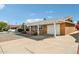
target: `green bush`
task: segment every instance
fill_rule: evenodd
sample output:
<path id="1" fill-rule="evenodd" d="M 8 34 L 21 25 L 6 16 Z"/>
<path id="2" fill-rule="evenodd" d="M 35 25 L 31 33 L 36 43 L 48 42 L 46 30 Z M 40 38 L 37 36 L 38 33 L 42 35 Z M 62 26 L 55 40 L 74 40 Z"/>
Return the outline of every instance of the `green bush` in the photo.
<path id="1" fill-rule="evenodd" d="M 4 32 L 3 31 L 0 27 L 0 32 Z"/>
<path id="2" fill-rule="evenodd" d="M 8 24 L 4 22 L 0 22 L 0 32 L 2 32 L 4 28 L 5 28 L 9 25 Z"/>

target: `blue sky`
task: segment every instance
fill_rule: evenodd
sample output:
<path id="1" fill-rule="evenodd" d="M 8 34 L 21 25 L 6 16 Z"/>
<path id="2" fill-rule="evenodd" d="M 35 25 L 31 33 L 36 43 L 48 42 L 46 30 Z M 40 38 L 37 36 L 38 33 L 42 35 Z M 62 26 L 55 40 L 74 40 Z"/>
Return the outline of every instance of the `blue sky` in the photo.
<path id="1" fill-rule="evenodd" d="M 24 22 L 32 21 L 41 20 L 43 18 L 60 18 L 70 16 L 72 16 L 74 21 L 78 21 L 79 19 L 79 5 L 75 4 L 75 5 L 70 4 L 64 5 L 66 4 L 62 5 L 64 4 L 8 4 L 6 5 L 0 5 L 0 21 L 4 21 L 9 23 L 10 24 L 20 24 Z"/>

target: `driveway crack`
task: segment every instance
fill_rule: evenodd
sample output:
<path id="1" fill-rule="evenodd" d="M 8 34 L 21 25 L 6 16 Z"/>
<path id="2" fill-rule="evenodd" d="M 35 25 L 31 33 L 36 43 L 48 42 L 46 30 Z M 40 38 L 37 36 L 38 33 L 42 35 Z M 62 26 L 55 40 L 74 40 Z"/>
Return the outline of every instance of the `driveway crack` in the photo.
<path id="1" fill-rule="evenodd" d="M 3 48 L 2 48 L 0 44 L 0 48 L 3 54 L 4 54 Z"/>
<path id="2" fill-rule="evenodd" d="M 35 53 L 27 48 L 25 48 L 26 50 L 33 54 Z"/>

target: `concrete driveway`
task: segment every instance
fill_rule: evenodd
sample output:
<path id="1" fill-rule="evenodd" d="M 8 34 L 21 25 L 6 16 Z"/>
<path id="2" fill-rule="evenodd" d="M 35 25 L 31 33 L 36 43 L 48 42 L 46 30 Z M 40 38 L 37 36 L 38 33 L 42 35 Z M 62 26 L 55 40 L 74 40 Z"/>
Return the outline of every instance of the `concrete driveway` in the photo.
<path id="1" fill-rule="evenodd" d="M 0 53 L 5 54 L 9 53 L 7 54 L 14 54 L 12 53 L 17 54 L 15 53 L 20 54 L 36 54 L 41 53 L 46 54 L 50 53 L 48 54 L 76 54 L 77 52 L 78 45 L 79 44 L 75 43 L 75 38 L 73 38 L 73 37 L 69 35 L 63 36 L 57 36 L 57 38 L 52 38 L 54 37 L 47 38 L 43 40 L 37 41 L 32 39 L 19 36 L 11 34 L 2 34 L 5 36 L 1 36 L 0 34 L 0 41 L 2 41 L 1 37 L 2 37 L 6 38 L 2 40 L 8 39 L 8 36 L 10 41 L 8 41 L 0 42 Z"/>

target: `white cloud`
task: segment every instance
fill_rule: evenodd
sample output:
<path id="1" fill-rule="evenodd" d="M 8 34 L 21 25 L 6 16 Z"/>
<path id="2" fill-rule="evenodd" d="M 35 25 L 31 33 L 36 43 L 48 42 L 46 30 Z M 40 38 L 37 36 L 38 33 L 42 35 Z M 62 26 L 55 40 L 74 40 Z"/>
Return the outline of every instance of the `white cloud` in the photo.
<path id="1" fill-rule="evenodd" d="M 28 19 L 27 18 L 26 23 L 29 23 L 41 21 L 44 19 Z"/>
<path id="2" fill-rule="evenodd" d="M 4 8 L 5 6 L 5 4 L 0 4 L 0 10 Z"/>
<path id="3" fill-rule="evenodd" d="M 4 22 L 8 23 L 9 22 L 5 20 L 1 20 L 0 18 L 0 22 Z"/>

